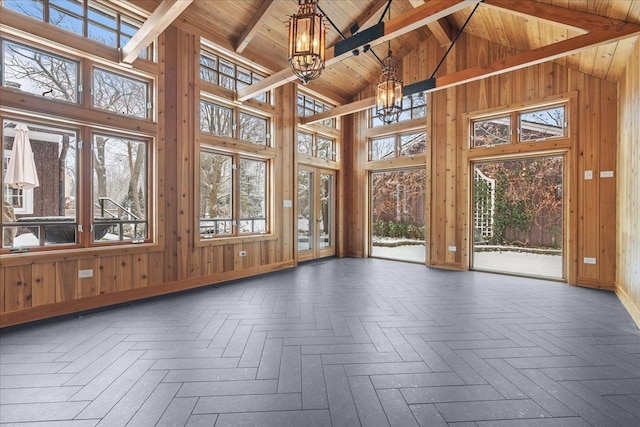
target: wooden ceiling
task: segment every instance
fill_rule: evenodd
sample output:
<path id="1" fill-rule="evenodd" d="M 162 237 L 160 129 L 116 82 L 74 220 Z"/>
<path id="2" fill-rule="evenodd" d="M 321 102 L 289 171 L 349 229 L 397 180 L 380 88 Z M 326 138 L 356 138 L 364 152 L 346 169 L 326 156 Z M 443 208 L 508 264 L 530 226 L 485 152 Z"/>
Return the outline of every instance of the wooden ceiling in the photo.
<path id="1" fill-rule="evenodd" d="M 199 32 L 210 41 L 230 52 L 237 52 L 273 73 L 287 68 L 287 20 L 297 9 L 297 0 L 194 0 L 175 21 L 176 25 Z M 524 52 L 581 35 L 584 31 L 481 4 L 465 29 L 469 33 L 519 51 Z M 349 100 L 380 77 L 380 65 L 371 53 L 350 56 L 328 67 L 320 78 L 310 83 L 309 88 L 343 103 Z M 600 78 L 615 81 L 621 76 L 637 37 L 632 37 L 592 48 L 555 60 L 560 63 Z M 349 30 L 357 22 L 361 31 L 379 22 L 388 0 L 320 0 L 319 6 L 346 38 L 351 35 Z M 472 11 L 474 5 L 470 1 L 469 6 L 438 21 L 395 38 L 390 42 L 394 56 L 402 57 L 424 40 L 433 35 L 444 45 L 453 37 Z M 531 0 L 537 2 L 633 23 L 640 24 L 640 0 Z M 423 4 L 425 0 L 393 0 L 390 13 L 392 18 L 401 16 Z M 327 46 L 331 46 L 342 39 L 340 35 L 327 21 Z M 152 12 L 164 0 L 136 0 L 135 4 Z M 374 51 L 382 58 L 386 53 L 386 44 L 375 46 Z"/>

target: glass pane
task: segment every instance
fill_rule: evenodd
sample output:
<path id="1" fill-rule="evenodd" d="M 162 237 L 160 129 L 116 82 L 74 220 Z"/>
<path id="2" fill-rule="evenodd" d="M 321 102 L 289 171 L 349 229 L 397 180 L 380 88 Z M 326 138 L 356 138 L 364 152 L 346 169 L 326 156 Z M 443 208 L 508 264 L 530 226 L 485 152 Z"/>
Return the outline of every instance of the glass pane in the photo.
<path id="1" fill-rule="evenodd" d="M 246 159 L 240 159 L 240 233 L 266 233 L 266 215 L 267 199 L 266 162 Z"/>
<path id="2" fill-rule="evenodd" d="M 565 129 L 565 110 L 564 106 L 558 106 L 553 108 L 519 114 L 519 123 L 520 133 L 519 138 L 521 142 L 530 141 L 543 141 L 548 139 L 562 137 L 566 136 Z"/>
<path id="3" fill-rule="evenodd" d="M 395 158 L 395 136 L 389 136 L 387 137 L 378 138 L 370 140 L 370 160 L 378 160 Z"/>
<path id="4" fill-rule="evenodd" d="M 373 108 L 369 110 L 370 125 L 371 128 L 376 127 L 383 126 L 384 122 L 376 115 L 376 111 L 375 108 Z"/>
<path id="5" fill-rule="evenodd" d="M 503 116 L 480 121 L 473 122 L 473 147 L 483 147 L 507 144 L 511 143 L 511 123 L 510 116 Z"/>
<path id="6" fill-rule="evenodd" d="M 106 45 L 116 47 L 117 45 L 117 35 L 115 30 L 110 30 L 103 27 L 99 25 L 89 22 L 88 25 L 88 37 L 93 40 L 97 41 Z"/>
<path id="7" fill-rule="evenodd" d="M 474 164 L 473 212 L 474 230 L 473 267 L 478 269 L 557 278 L 563 278 L 563 158 L 560 156 L 525 159 L 496 161 Z"/>
<path id="8" fill-rule="evenodd" d="M 298 148 L 298 153 L 308 156 L 312 156 L 312 144 L 313 138 L 311 134 L 306 133 L 302 132 L 297 132 Z"/>
<path id="9" fill-rule="evenodd" d="M 334 190 L 333 177 L 331 174 L 326 174 L 322 173 L 320 176 L 320 201 L 319 236 L 319 249 L 333 247 L 332 229 L 333 223 L 333 194 Z"/>
<path id="10" fill-rule="evenodd" d="M 240 139 L 258 145 L 267 145 L 268 123 L 267 119 L 240 112 Z"/>
<path id="11" fill-rule="evenodd" d="M 114 12 L 109 12 L 105 10 L 97 9 L 91 6 L 88 10 L 88 21 L 96 23 L 102 26 L 113 30 L 117 30 L 116 20 L 116 16 Z"/>
<path id="12" fill-rule="evenodd" d="M 58 9 L 66 11 L 79 16 L 83 16 L 83 7 L 82 0 L 49 0 L 49 4 L 56 7 Z"/>
<path id="13" fill-rule="evenodd" d="M 400 156 L 412 156 L 425 153 L 426 151 L 426 132 L 417 132 L 415 133 L 401 134 L 400 137 Z"/>
<path id="14" fill-rule="evenodd" d="M 318 136 L 317 151 L 317 157 L 328 160 L 334 160 L 334 140 L 320 136 Z"/>
<path id="15" fill-rule="evenodd" d="M 425 243 L 424 214 L 425 210 L 425 169 L 409 169 L 400 171 L 378 172 L 371 173 L 371 230 L 372 236 L 371 256 L 424 263 L 426 254 Z"/>
<path id="16" fill-rule="evenodd" d="M 42 21 L 44 18 L 44 9 L 43 5 L 42 0 L 4 0 L 3 6 L 9 9 L 13 10 Z"/>
<path id="17" fill-rule="evenodd" d="M 16 88 L 26 92 L 54 99 L 77 102 L 78 98 L 77 88 L 79 63 L 24 46 L 6 41 L 3 41 L 3 48 L 3 86 Z"/>
<path id="18" fill-rule="evenodd" d="M 237 67 L 237 79 L 242 82 L 247 83 L 245 84 L 250 85 L 252 82 L 251 76 L 251 72 L 249 70 L 239 67 Z"/>
<path id="19" fill-rule="evenodd" d="M 201 150 L 200 155 L 200 227 L 200 235 L 205 238 L 223 234 L 229 234 L 233 233 L 232 224 L 232 157 L 213 153 Z"/>
<path id="20" fill-rule="evenodd" d="M 221 136 L 233 137 L 233 111 L 232 109 L 204 101 L 200 101 L 200 127 L 201 131 Z"/>
<path id="21" fill-rule="evenodd" d="M 76 202 L 78 175 L 77 131 L 37 123 L 8 120 L 4 120 L 2 128 L 2 169 L 0 177 L 2 181 L 2 224 L 19 222 L 24 226 L 3 226 L 3 247 L 23 247 L 38 246 L 42 243 L 47 245 L 76 243 Z M 22 162 L 17 162 L 17 158 L 23 158 Z"/>
<path id="22" fill-rule="evenodd" d="M 49 15 L 49 22 L 53 25 L 79 35 L 83 35 L 83 20 L 80 18 L 70 14 L 64 12 L 55 8 L 51 7 Z"/>
<path id="23" fill-rule="evenodd" d="M 141 118 L 147 118 L 148 88 L 148 83 L 129 77 L 95 68 L 93 75 L 93 91 L 92 89 L 93 107 L 129 116 Z"/>
<path id="24" fill-rule="evenodd" d="M 95 241 L 141 240 L 146 238 L 146 216 L 148 202 L 147 191 L 148 186 L 147 177 L 147 142 L 114 136 L 104 135 L 93 135 L 93 214 L 94 236 Z"/>
<path id="25" fill-rule="evenodd" d="M 297 206 L 298 214 L 297 218 L 298 230 L 298 251 L 304 251 L 313 249 L 313 241 L 314 225 L 315 221 L 313 213 L 313 172 L 305 170 L 299 170 L 298 175 L 298 202 Z"/>

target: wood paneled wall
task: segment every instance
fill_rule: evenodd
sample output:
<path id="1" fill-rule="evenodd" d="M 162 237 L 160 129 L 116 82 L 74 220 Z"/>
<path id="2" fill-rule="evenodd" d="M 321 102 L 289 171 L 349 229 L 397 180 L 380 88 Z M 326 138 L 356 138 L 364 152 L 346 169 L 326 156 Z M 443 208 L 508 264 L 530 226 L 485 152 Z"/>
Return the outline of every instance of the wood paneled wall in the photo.
<path id="1" fill-rule="evenodd" d="M 569 217 L 568 277 L 570 283 L 613 290 L 615 278 L 616 207 L 615 193 L 616 179 L 598 177 L 601 171 L 616 171 L 617 117 L 617 85 L 582 73 L 553 62 L 549 62 L 433 93 L 428 97 L 430 120 L 426 120 L 431 183 L 430 198 L 427 266 L 464 270 L 468 268 L 469 232 L 469 196 L 468 162 L 464 157 L 466 126 L 465 114 L 511 107 L 569 94 L 577 95 L 575 123 L 570 123 L 573 144 L 568 153 L 569 207 L 572 213 Z M 471 35 L 463 34 L 437 73 L 442 75 L 487 63 L 513 53 L 509 49 Z M 402 75 L 405 84 L 429 78 L 445 51 L 432 36 L 402 60 Z M 361 167 L 359 158 L 366 155 L 366 140 L 354 140 L 351 144 L 361 150 L 350 160 L 355 179 L 348 184 L 355 186 L 366 181 L 366 171 Z M 352 255 L 358 255 L 366 235 L 362 232 L 352 238 Z M 350 209 L 360 217 L 366 210 L 365 200 L 359 198 Z M 354 125 L 363 129 L 366 125 L 363 115 L 358 115 Z M 593 170 L 594 180 L 586 181 L 582 178 L 585 170 Z M 582 262 L 584 257 L 596 258 L 596 265 L 587 265 Z M 370 89 L 361 93 L 361 97 L 373 96 Z M 457 252 L 450 251 L 449 246 L 456 246 Z M 352 134 L 357 138 L 359 134 L 356 129 Z"/>
<path id="2" fill-rule="evenodd" d="M 619 94 L 620 114 L 619 125 L 620 133 L 618 157 L 618 190 L 617 194 L 618 210 L 618 223 L 617 242 L 618 264 L 616 280 L 618 294 L 638 325 L 640 326 L 640 38 L 636 41 L 635 48 L 629 60 L 625 76 L 619 83 Z"/>
<path id="3" fill-rule="evenodd" d="M 295 169 L 296 90 L 294 84 L 285 85 L 275 91 L 276 107 L 273 118 L 275 125 L 272 193 L 273 213 L 272 223 L 274 231 L 271 235 L 230 239 L 205 244 L 197 243 L 198 230 L 194 228 L 197 206 L 194 189 L 198 186 L 194 172 L 195 160 L 199 154 L 197 131 L 199 127 L 199 87 L 198 70 L 200 47 L 198 35 L 172 26 L 159 38 L 158 89 L 158 132 L 156 141 L 154 186 L 158 204 L 155 224 L 156 244 L 77 250 L 66 250 L 2 255 L 0 261 L 0 327 L 51 317 L 240 278 L 295 266 L 295 216 L 292 208 L 283 208 L 283 201 L 296 198 Z M 93 269 L 93 278 L 78 278 L 78 271 Z M 246 251 L 246 257 L 239 257 L 239 251 Z"/>

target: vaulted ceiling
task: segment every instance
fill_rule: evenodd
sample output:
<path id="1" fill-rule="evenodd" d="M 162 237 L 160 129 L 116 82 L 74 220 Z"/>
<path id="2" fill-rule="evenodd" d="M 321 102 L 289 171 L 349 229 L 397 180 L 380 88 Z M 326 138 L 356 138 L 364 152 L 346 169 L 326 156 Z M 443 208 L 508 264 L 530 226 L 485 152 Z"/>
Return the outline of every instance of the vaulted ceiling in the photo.
<path id="1" fill-rule="evenodd" d="M 231 52 L 235 52 L 273 72 L 287 69 L 287 19 L 297 10 L 297 0 L 194 0 L 175 20 L 177 26 L 196 30 L 212 42 Z M 582 35 L 587 31 L 564 23 L 553 22 L 542 13 L 535 17 L 511 10 L 508 2 L 488 0 L 479 7 L 463 31 L 511 48 L 520 52 L 525 52 Z M 382 18 L 388 0 L 320 0 L 319 6 L 337 28 L 327 23 L 327 46 L 331 46 L 343 39 L 338 30 L 347 38 L 356 23 L 361 31 L 381 21 L 406 16 L 410 11 L 423 5 L 426 0 L 393 0 L 389 12 Z M 356 94 L 378 79 L 381 66 L 371 53 L 357 55 L 351 55 L 328 66 L 320 78 L 310 83 L 310 88 L 343 102 L 351 100 Z M 598 42 L 596 46 L 554 60 L 599 78 L 615 81 L 622 75 L 637 36 L 632 36 L 609 43 Z M 391 47 L 395 56 L 402 57 L 432 35 L 445 47 L 463 25 L 478 1 L 467 1 L 454 13 L 392 39 Z M 546 4 L 572 11 L 577 14 L 584 13 L 640 25 L 640 0 L 530 0 L 536 3 Z M 151 12 L 166 0 L 136 0 L 135 5 Z M 374 46 L 374 51 L 382 58 L 387 49 L 385 43 Z M 580 15 L 576 22 L 589 22 L 589 15 Z M 612 28 L 615 35 L 615 21 L 610 21 L 607 28 Z M 130 0 L 114 0 L 123 4 Z M 521 4 L 523 0 L 511 4 Z"/>

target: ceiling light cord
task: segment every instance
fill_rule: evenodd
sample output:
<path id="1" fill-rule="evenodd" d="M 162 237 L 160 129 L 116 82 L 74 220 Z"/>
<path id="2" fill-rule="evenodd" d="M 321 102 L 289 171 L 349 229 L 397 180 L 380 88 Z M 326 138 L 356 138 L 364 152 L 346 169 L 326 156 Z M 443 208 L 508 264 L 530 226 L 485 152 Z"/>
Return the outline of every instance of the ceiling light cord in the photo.
<path id="1" fill-rule="evenodd" d="M 340 36 L 343 39 L 341 40 L 345 40 L 347 38 L 345 36 L 340 30 L 329 17 L 320 7 L 319 3 L 317 7 L 324 17 L 336 31 Z"/>
<path id="2" fill-rule="evenodd" d="M 446 58 L 466 26 L 478 7 L 484 0 L 482 0 L 476 4 L 473 10 L 464 23 L 456 35 L 454 39 L 438 64 L 431 75 L 430 79 L 433 79 L 440 67 L 444 62 Z"/>

